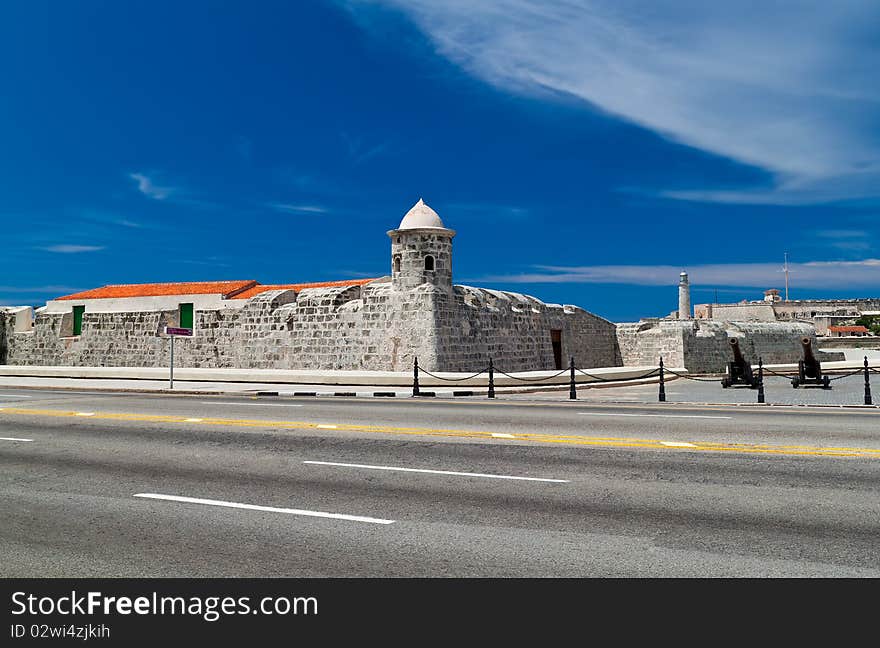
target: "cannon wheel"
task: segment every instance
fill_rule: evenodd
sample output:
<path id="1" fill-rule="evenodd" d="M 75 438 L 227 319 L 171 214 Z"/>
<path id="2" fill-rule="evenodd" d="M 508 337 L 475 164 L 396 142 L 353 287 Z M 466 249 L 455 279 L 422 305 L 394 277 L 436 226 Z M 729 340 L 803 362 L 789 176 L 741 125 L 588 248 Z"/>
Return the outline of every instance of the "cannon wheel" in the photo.
<path id="1" fill-rule="evenodd" d="M 822 380 L 823 388 L 826 389 L 830 389 L 830 378 L 827 374 L 825 375 L 824 375 Z"/>
<path id="2" fill-rule="evenodd" d="M 800 379 L 797 377 L 795 377 L 791 379 L 791 383 L 793 388 L 798 388 L 800 384 Z"/>
<path id="3" fill-rule="evenodd" d="M 729 378 L 725 377 L 721 379 L 721 387 L 725 389 L 731 386 L 731 383 Z"/>

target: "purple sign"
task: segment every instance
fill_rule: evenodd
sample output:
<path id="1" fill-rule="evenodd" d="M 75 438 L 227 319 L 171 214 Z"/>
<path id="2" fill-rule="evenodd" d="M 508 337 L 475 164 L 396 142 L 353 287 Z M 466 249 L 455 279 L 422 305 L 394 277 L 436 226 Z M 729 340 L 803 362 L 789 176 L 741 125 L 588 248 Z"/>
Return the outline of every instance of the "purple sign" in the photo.
<path id="1" fill-rule="evenodd" d="M 193 336 L 193 330 L 188 328 L 165 327 L 165 334 L 172 336 Z"/>

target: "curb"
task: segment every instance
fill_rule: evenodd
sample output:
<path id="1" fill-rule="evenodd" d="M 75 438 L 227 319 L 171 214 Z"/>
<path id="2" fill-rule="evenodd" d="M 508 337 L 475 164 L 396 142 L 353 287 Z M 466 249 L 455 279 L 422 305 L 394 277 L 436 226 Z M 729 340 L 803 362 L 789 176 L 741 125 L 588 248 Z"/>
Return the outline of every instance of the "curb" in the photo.
<path id="1" fill-rule="evenodd" d="M 586 399 L 568 400 L 507 400 L 502 397 L 506 394 L 523 393 L 497 391 L 497 399 L 488 399 L 486 392 L 458 391 L 440 393 L 432 391 L 421 391 L 419 396 L 413 396 L 410 390 L 402 392 L 335 392 L 217 391 L 172 390 L 164 389 L 57 387 L 53 385 L 52 390 L 63 391 L 85 391 L 119 393 L 153 394 L 167 396 L 211 396 L 240 397 L 246 396 L 326 398 L 330 397 L 353 398 L 394 398 L 407 400 L 413 402 L 423 398 L 450 398 L 483 397 L 486 404 L 532 405 L 561 406 L 611 406 L 654 405 L 663 408 L 702 406 L 742 408 L 742 407 L 779 409 L 783 408 L 820 409 L 880 410 L 880 405 L 848 404 L 767 403 L 731 403 L 684 401 L 670 401 L 659 403 L 655 401 L 607 400 L 590 400 Z M 44 386 L 24 386 L 0 385 L 0 388 L 12 388 L 20 390 L 46 390 Z"/>

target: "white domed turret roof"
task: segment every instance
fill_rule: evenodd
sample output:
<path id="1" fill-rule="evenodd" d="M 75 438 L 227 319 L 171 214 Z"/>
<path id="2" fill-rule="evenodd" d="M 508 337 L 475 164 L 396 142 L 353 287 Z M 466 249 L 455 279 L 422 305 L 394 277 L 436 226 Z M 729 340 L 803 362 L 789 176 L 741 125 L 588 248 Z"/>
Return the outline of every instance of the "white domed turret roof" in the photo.
<path id="1" fill-rule="evenodd" d="M 406 213 L 399 226 L 398 230 L 429 228 L 446 229 L 438 214 L 421 199 Z"/>

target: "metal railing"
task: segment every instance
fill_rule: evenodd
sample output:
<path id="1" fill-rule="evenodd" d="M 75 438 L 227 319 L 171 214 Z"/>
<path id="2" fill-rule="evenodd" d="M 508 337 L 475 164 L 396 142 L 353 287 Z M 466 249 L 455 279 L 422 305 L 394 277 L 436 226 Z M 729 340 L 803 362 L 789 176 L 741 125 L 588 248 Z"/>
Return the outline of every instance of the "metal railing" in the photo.
<path id="1" fill-rule="evenodd" d="M 487 398 L 492 399 L 496 398 L 495 376 L 498 374 L 515 381 L 522 387 L 547 387 L 551 385 L 548 381 L 555 380 L 568 372 L 569 400 L 577 400 L 577 373 L 589 378 L 595 383 L 624 383 L 638 381 L 658 377 L 658 402 L 666 402 L 666 390 L 667 374 L 681 379 L 699 382 L 716 382 L 724 385 L 725 376 L 717 377 L 694 376 L 667 368 L 661 356 L 658 366 L 639 375 L 622 377 L 606 377 L 592 374 L 576 366 L 575 358 L 571 357 L 569 367 L 551 375 L 536 378 L 517 376 L 497 368 L 491 357 L 486 368 L 472 374 L 462 377 L 441 376 L 419 367 L 418 358 L 414 359 L 412 391 L 412 396 L 434 395 L 434 392 L 422 391 L 419 378 L 423 374 L 437 380 L 450 383 L 461 383 L 473 380 L 483 375 L 487 375 Z M 831 376 L 826 373 L 813 379 L 815 383 L 829 390 L 831 382 L 863 373 L 864 378 L 864 405 L 873 405 L 870 380 L 871 373 L 880 374 L 880 369 L 871 367 L 865 355 L 863 367 L 847 373 Z M 765 374 L 792 379 L 794 386 L 798 386 L 792 372 L 778 372 L 766 368 L 763 363 L 763 359 L 759 357 L 757 377 L 749 386 L 757 390 L 757 403 L 761 404 L 765 403 Z M 564 383 L 555 383 L 554 386 L 564 386 Z"/>
<path id="2" fill-rule="evenodd" d="M 569 400 L 577 400 L 576 387 L 577 383 L 576 378 L 577 373 L 591 378 L 593 382 L 608 383 L 623 383 L 641 380 L 655 376 L 662 372 L 662 368 L 652 369 L 640 375 L 623 377 L 614 377 L 608 378 L 591 374 L 576 366 L 575 358 L 571 357 L 568 369 L 563 369 L 552 375 L 540 377 L 527 377 L 517 376 L 497 368 L 493 359 L 489 360 L 488 366 L 482 370 L 464 377 L 450 377 L 437 375 L 420 367 L 417 358 L 414 358 L 412 396 L 423 396 L 423 391 L 420 384 L 421 373 L 437 380 L 452 383 L 461 383 L 470 381 L 482 375 L 487 374 L 487 395 L 491 400 L 496 397 L 495 375 L 498 374 L 518 382 L 520 387 L 546 387 L 552 384 L 547 381 L 555 380 L 568 372 Z M 564 383 L 555 383 L 559 386 L 564 386 Z"/>
<path id="3" fill-rule="evenodd" d="M 873 405 L 870 381 L 870 373 L 880 374 L 880 370 L 870 367 L 867 356 L 864 356 L 863 367 L 847 373 L 831 376 L 827 372 L 814 378 L 815 384 L 820 385 L 827 389 L 831 388 L 829 383 L 863 373 L 864 377 L 864 405 Z M 792 386 L 797 387 L 799 383 L 795 379 L 792 372 L 787 373 L 774 371 L 764 367 L 762 358 L 759 358 L 757 382 L 754 386 L 757 390 L 757 403 L 765 403 L 764 378 L 765 373 L 775 376 L 792 379 Z M 693 376 L 676 372 L 666 368 L 665 372 L 687 380 L 707 382 L 722 382 L 724 378 L 713 378 Z M 658 397 L 659 402 L 666 402 L 663 360 L 661 356 L 660 361 L 660 381 Z M 801 366 L 799 373 L 803 371 Z"/>

